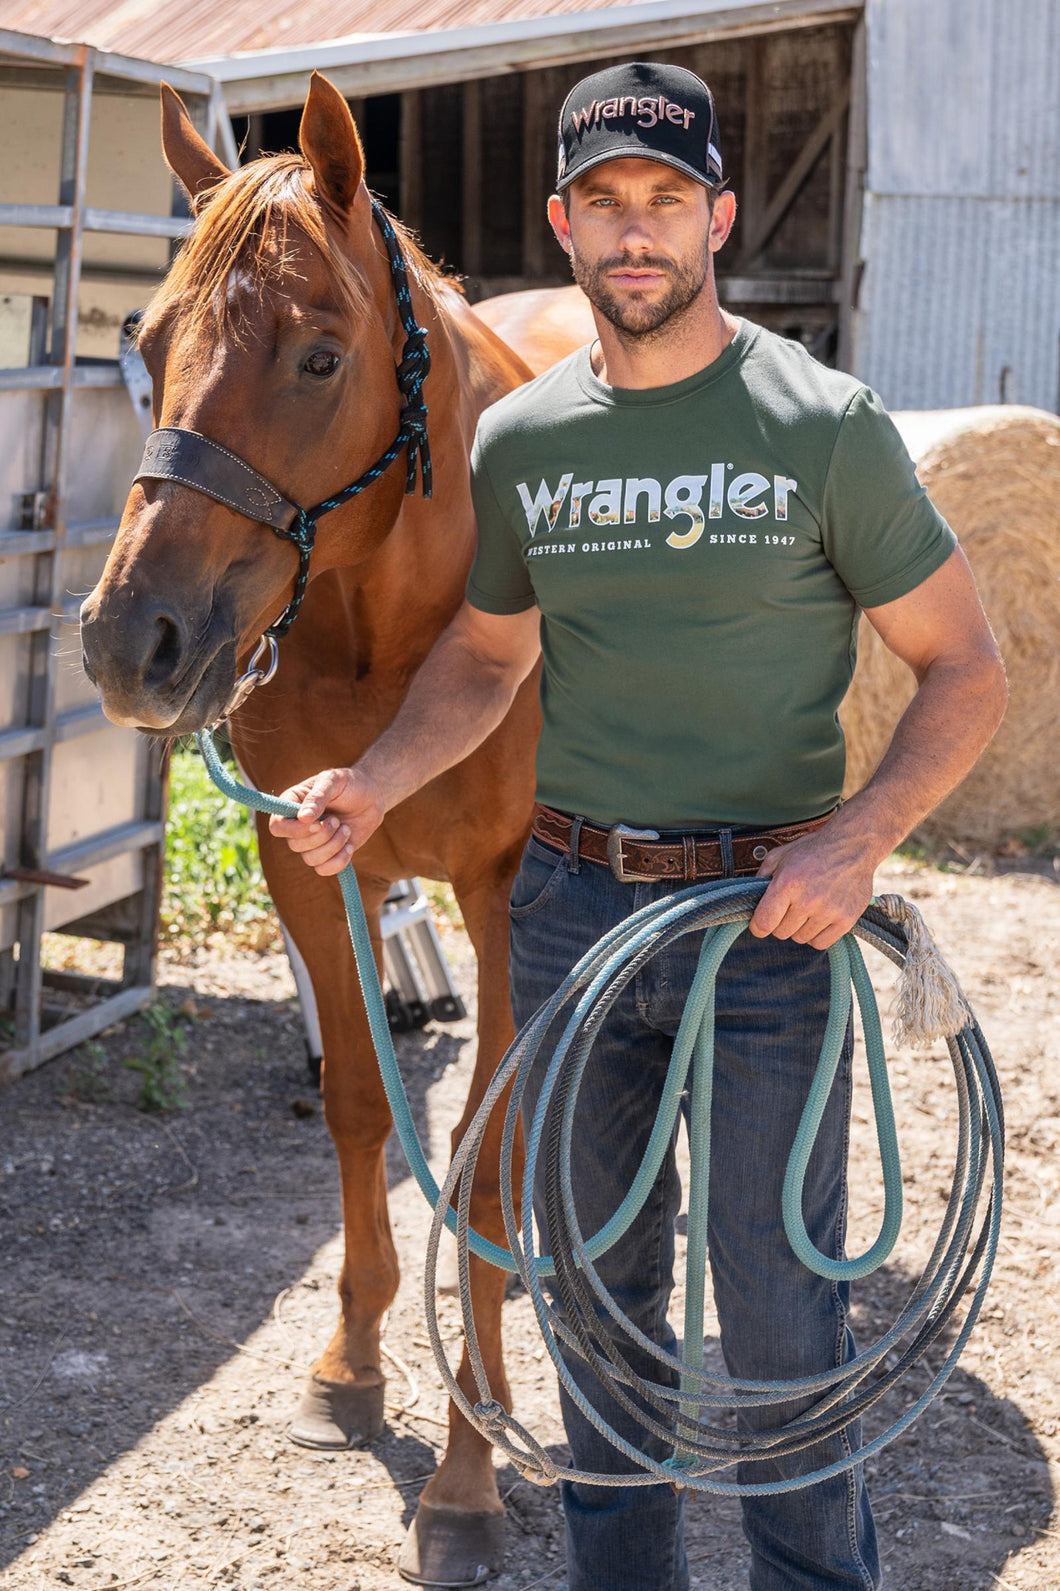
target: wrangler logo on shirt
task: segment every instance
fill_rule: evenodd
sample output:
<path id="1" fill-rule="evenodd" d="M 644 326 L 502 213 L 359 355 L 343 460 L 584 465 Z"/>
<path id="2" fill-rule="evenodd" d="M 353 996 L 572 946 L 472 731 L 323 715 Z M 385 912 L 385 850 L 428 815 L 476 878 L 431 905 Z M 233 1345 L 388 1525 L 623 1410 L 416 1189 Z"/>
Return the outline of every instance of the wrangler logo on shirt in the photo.
<path id="1" fill-rule="evenodd" d="M 604 526 L 636 523 L 644 505 L 648 523 L 659 523 L 662 518 L 687 522 L 666 536 L 667 545 L 679 549 L 691 548 L 702 537 L 707 519 L 720 520 L 727 510 L 744 522 L 761 520 L 771 513 L 775 522 L 787 522 L 789 495 L 797 492 L 798 482 L 782 475 L 767 476 L 756 471 L 735 472 L 734 466 L 721 461 L 710 464 L 707 473 L 677 475 L 664 485 L 653 477 L 610 478 L 597 481 L 576 481 L 574 472 L 563 472 L 554 488 L 542 478 L 533 496 L 527 482 L 515 484 L 532 539 L 540 531 L 575 530 L 583 525 Z"/>

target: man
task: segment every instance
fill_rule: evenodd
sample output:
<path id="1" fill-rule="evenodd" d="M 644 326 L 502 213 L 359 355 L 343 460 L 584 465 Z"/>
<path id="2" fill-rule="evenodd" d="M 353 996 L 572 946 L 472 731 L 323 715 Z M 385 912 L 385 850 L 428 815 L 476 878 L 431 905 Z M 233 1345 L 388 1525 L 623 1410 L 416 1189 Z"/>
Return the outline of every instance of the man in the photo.
<path id="1" fill-rule="evenodd" d="M 710 1255 L 724 1355 L 733 1376 L 778 1379 L 826 1371 L 852 1354 L 844 1290 L 806 1272 L 788 1248 L 780 1217 L 783 1169 L 817 1058 L 830 990 L 826 949 L 851 927 L 871 897 L 875 867 L 968 771 L 996 728 L 1005 706 L 1004 671 L 963 554 L 918 484 L 897 433 L 871 392 L 791 344 L 720 309 L 712 264 L 734 224 L 735 199 L 724 187 L 714 106 L 708 87 L 683 68 L 638 63 L 600 71 L 571 90 L 561 113 L 559 175 L 549 219 L 593 308 L 598 338 L 483 414 L 471 463 L 480 541 L 463 606 L 422 667 L 396 720 L 353 769 L 329 770 L 294 788 L 300 818 L 271 824 L 321 874 L 337 872 L 393 806 L 482 742 L 544 649 L 537 819 L 512 894 L 511 980 L 516 1023 L 523 1024 L 589 946 L 628 913 L 694 880 L 754 872 L 772 881 L 719 976 Z M 594 1232 L 617 1206 L 641 1160 L 699 945 L 691 936 L 647 965 L 608 1017 L 584 1088 L 575 1191 L 583 1231 Z M 860 1471 L 804 1491 L 743 1500 L 753 1591 L 877 1588 L 881 1576 L 872 1519 Z M 671 1486 L 611 1489 L 566 1485 L 569 1591 L 682 1591 L 688 1584 L 680 1496 Z M 839 809 L 844 757 L 836 711 L 850 679 L 859 609 L 918 677 L 918 689 L 873 780 Z M 666 1319 L 679 1191 L 672 1158 L 639 1218 L 598 1269 L 628 1315 L 659 1344 L 674 1344 Z M 810 1167 L 804 1211 L 812 1240 L 827 1253 L 842 1254 L 850 1064 L 849 1047 Z M 576 1466 L 621 1471 L 627 1464 L 565 1400 L 564 1416 Z M 791 1459 L 741 1466 L 741 1479 L 767 1479 L 817 1468 L 851 1452 L 849 1433 Z M 612 1424 L 638 1442 L 642 1436 L 573 1355 L 571 1371 Z"/>

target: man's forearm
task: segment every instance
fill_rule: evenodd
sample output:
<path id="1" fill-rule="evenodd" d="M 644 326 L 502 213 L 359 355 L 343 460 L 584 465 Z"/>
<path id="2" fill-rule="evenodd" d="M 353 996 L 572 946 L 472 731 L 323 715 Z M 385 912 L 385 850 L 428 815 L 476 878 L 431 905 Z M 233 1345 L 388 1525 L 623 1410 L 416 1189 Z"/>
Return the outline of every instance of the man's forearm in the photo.
<path id="1" fill-rule="evenodd" d="M 865 787 L 844 805 L 828 827 L 859 833 L 881 861 L 963 780 L 991 739 L 1002 719 L 1007 699 L 1003 667 L 995 656 L 985 656 L 980 663 L 935 663 L 926 670 L 915 695 L 898 724 L 882 762 Z"/>
<path id="2" fill-rule="evenodd" d="M 449 630 L 442 635 L 415 676 L 405 700 L 393 722 L 363 755 L 356 767 L 378 787 L 388 810 L 476 749 L 500 723 L 510 707 L 523 677 L 509 668 L 493 664 L 475 655 L 459 634 Z"/>

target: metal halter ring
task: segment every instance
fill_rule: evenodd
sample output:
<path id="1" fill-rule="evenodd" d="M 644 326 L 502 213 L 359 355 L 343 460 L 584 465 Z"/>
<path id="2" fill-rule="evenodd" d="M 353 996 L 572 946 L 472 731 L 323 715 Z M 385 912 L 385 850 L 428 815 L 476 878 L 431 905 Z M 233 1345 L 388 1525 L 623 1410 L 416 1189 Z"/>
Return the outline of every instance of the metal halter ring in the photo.
<path id="1" fill-rule="evenodd" d="M 272 634 L 266 633 L 260 639 L 251 658 L 248 670 L 237 680 L 231 696 L 218 722 L 222 722 L 231 716 L 258 685 L 267 684 L 275 675 L 279 659 L 278 642 Z M 269 659 L 263 667 L 261 661 L 265 655 Z"/>

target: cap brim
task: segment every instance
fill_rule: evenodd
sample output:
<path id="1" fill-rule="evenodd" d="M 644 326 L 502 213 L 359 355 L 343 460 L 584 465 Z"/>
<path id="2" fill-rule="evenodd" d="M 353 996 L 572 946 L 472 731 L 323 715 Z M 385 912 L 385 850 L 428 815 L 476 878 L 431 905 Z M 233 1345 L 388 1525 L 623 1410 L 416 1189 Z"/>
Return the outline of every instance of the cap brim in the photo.
<path id="1" fill-rule="evenodd" d="M 638 148 L 634 150 L 618 149 L 608 150 L 578 164 L 574 170 L 566 173 L 556 184 L 556 191 L 561 193 L 584 174 L 604 163 L 618 159 L 642 159 L 665 165 L 688 176 L 704 187 L 722 186 L 725 179 L 720 175 L 713 180 L 705 176 L 690 165 L 678 158 Z"/>

